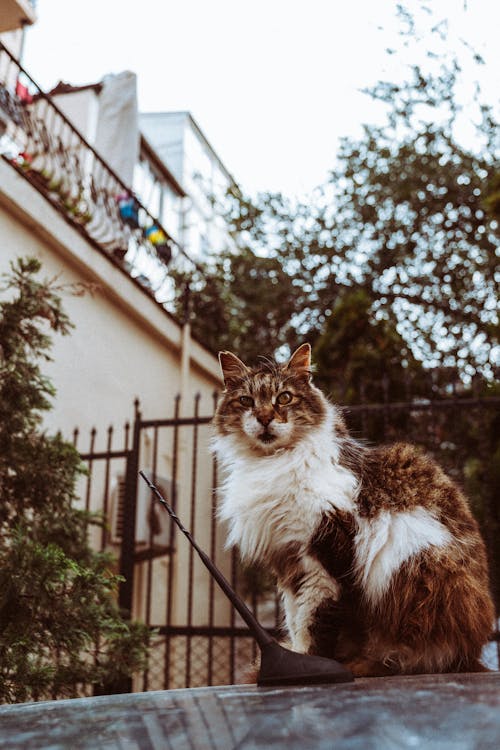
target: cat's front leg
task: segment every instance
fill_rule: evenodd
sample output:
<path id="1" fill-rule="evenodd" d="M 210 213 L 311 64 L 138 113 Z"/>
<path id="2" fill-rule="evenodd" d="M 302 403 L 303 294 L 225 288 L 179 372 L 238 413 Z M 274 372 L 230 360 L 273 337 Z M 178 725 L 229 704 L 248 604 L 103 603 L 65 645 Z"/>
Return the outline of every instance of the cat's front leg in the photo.
<path id="1" fill-rule="evenodd" d="M 316 559 L 309 555 L 305 555 L 301 561 L 301 574 L 293 587 L 286 587 L 282 589 L 285 614 L 285 621 L 294 652 L 308 653 L 314 645 L 311 632 L 317 610 L 327 602 L 335 602 L 339 600 L 341 589 L 339 583 L 327 573 L 322 565 Z"/>

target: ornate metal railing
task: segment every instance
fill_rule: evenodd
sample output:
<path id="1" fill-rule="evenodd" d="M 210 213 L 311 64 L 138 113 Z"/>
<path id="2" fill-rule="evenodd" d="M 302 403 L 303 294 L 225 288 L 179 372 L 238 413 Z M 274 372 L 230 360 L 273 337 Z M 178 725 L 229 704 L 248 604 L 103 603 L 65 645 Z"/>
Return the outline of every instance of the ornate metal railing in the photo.
<path id="1" fill-rule="evenodd" d="M 151 293 L 167 308 L 174 312 L 174 288 L 171 271 L 174 267 L 179 270 L 196 264 L 148 210 L 49 97 L 39 87 L 4 45 L 0 41 L 0 155 L 37 188 L 67 220 L 98 248 L 109 256 Z"/>

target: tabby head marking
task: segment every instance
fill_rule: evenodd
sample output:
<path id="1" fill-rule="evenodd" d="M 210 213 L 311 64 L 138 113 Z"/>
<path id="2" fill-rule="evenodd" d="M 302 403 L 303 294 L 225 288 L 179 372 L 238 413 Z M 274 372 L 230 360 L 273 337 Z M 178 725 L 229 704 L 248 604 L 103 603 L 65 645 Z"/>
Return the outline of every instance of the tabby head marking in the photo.
<path id="1" fill-rule="evenodd" d="M 266 363 L 253 369 L 246 366 L 236 355 L 226 351 L 219 354 L 225 389 L 217 408 L 214 422 L 219 435 L 232 435 L 254 453 L 268 455 L 280 449 L 293 448 L 308 431 L 322 423 L 326 415 L 326 399 L 311 382 L 310 344 L 302 344 L 285 365 Z"/>

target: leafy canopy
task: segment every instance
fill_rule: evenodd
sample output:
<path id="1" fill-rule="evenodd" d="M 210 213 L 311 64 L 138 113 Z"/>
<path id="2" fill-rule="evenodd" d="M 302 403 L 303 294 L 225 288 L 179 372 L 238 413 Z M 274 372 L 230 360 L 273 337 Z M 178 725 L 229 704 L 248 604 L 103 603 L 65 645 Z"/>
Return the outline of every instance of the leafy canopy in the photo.
<path id="1" fill-rule="evenodd" d="M 254 200 L 233 188 L 225 212 L 238 249 L 207 260 L 202 271 L 191 275 L 194 333 L 212 349 L 231 348 L 248 359 L 292 347 L 306 339 L 323 351 L 337 346 L 334 356 L 320 360 L 320 377 L 346 390 L 349 368 L 331 370 L 345 360 L 361 361 L 367 342 L 379 341 L 379 368 L 390 348 L 393 359 L 399 347 L 400 377 L 409 370 L 419 379 L 423 368 L 445 368 L 468 378 L 479 372 L 490 378 L 494 372 L 498 348 L 499 323 L 496 292 L 500 279 L 498 263 L 500 248 L 498 217 L 499 131 L 492 108 L 483 102 L 478 84 L 467 90 L 465 82 L 483 61 L 468 48 L 450 50 L 446 24 L 430 16 L 423 32 L 410 12 L 399 6 L 401 29 L 398 49 L 387 50 L 395 61 L 407 62 L 402 80 L 378 82 L 365 93 L 380 103 L 385 113 L 380 123 L 365 125 L 361 138 L 343 138 L 330 180 L 306 200 L 292 200 L 280 194 L 259 194 Z M 341 333 L 349 309 L 354 340 Z M 420 64 L 414 64 L 416 46 L 426 52 Z M 358 338 L 359 347 L 353 346 L 358 328 L 366 326 L 364 336 Z M 473 134 L 467 147 L 462 136 L 466 126 Z M 418 19 L 425 19 L 429 9 L 422 8 Z"/>

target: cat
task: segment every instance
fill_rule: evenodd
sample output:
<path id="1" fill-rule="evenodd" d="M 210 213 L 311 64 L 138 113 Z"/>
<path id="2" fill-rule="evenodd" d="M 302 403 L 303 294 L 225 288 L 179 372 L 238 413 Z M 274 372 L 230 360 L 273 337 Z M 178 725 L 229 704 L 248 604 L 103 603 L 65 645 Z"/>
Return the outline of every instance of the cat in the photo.
<path id="1" fill-rule="evenodd" d="M 479 654 L 491 634 L 494 616 L 484 544 L 462 492 L 434 461 L 412 445 L 401 443 L 380 447 L 366 447 L 350 437 L 341 413 L 311 381 L 311 346 L 303 343 L 284 366 L 269 361 L 251 370 L 236 355 L 226 351 L 219 354 L 225 389 L 216 409 L 214 449 L 225 470 L 220 516 L 228 525 L 228 546 L 237 545 L 244 561 L 262 563 L 274 572 L 282 599 L 289 642 L 293 650 L 338 659 L 357 677 L 440 672 L 484 671 Z"/>

